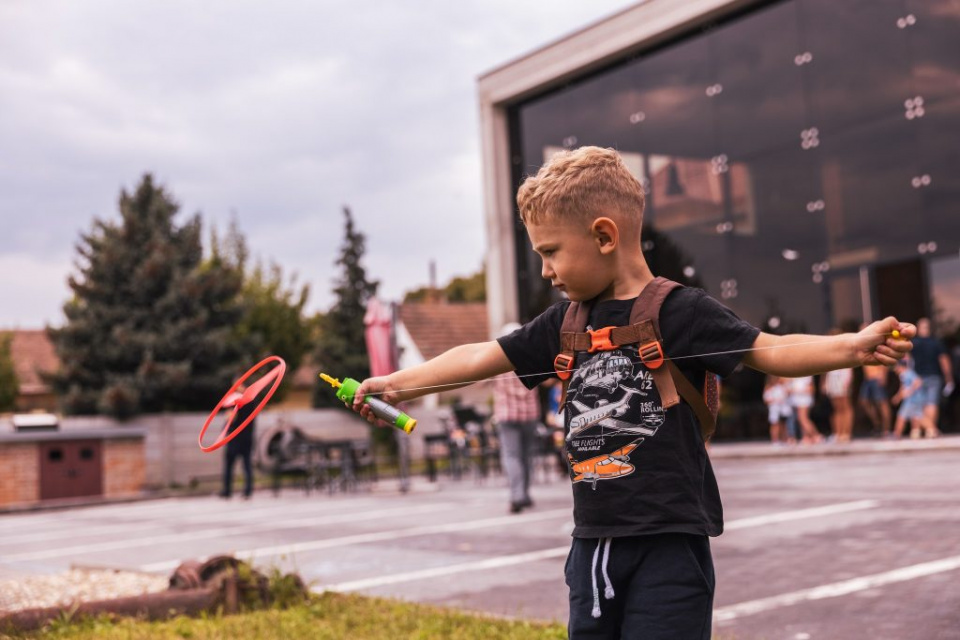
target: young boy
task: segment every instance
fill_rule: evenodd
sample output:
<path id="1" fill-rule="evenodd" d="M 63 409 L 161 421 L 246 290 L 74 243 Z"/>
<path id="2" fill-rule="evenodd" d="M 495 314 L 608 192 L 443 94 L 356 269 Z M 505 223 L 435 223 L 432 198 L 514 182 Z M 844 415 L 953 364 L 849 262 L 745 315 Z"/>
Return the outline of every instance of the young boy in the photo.
<path id="1" fill-rule="evenodd" d="M 577 352 L 566 398 L 567 452 L 573 483 L 575 529 L 565 571 L 570 603 L 568 630 L 571 638 L 710 638 L 714 582 L 708 537 L 722 534 L 723 520 L 718 488 L 692 406 L 683 402 L 664 410 L 659 392 L 633 344 L 610 350 Z M 640 239 L 644 202 L 643 190 L 614 150 L 586 147 L 559 153 L 521 186 L 518 195 L 519 212 L 534 249 L 542 259 L 542 276 L 572 301 L 591 303 L 589 325 L 595 329 L 628 325 L 634 301 L 655 280 L 642 254 Z M 891 366 L 909 350 L 914 328 L 889 317 L 858 333 L 827 337 L 764 335 L 698 289 L 677 288 L 664 299 L 658 316 L 663 352 L 697 389 L 702 389 L 708 371 L 726 377 L 741 363 L 777 376 L 806 376 L 832 369 L 872 363 Z M 559 302 L 516 332 L 495 341 L 459 346 L 423 364 L 387 376 L 365 380 L 352 407 L 373 423 L 377 421 L 361 398 L 372 393 L 394 403 L 422 395 L 432 388 L 447 388 L 514 371 L 531 388 L 555 375 L 555 358 L 561 351 L 560 330 L 569 301 Z M 890 337 L 894 329 L 900 331 L 900 341 Z"/>
<path id="2" fill-rule="evenodd" d="M 921 428 L 928 438 L 937 437 L 939 433 L 935 425 L 925 413 L 924 408 L 925 397 L 922 392 L 923 382 L 921 377 L 915 372 L 911 359 L 905 359 L 898 362 L 895 367 L 900 380 L 900 388 L 892 400 L 895 405 L 899 404 L 893 435 L 896 439 L 902 437 L 906 422 L 910 423 L 911 431 L 910 438 L 921 438 Z"/>

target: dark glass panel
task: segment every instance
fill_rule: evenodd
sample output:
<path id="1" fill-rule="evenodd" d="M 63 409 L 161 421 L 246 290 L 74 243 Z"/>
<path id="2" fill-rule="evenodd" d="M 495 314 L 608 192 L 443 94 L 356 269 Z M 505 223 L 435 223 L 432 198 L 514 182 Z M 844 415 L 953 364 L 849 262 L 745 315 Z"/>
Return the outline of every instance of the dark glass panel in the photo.
<path id="1" fill-rule="evenodd" d="M 955 255 L 931 261 L 929 265 L 929 278 L 933 310 L 932 315 L 937 333 L 942 336 L 956 334 L 960 329 L 960 258 Z"/>
<path id="2" fill-rule="evenodd" d="M 621 151 L 636 151 L 636 130 L 629 118 L 634 109 L 636 85 L 636 72 L 633 63 L 604 72 L 521 108 L 520 122 L 527 173 L 535 173 L 552 150 L 591 145 L 616 148 Z"/>
<path id="3" fill-rule="evenodd" d="M 782 329 L 790 331 L 823 331 L 827 322 L 827 310 L 822 288 L 829 268 L 823 223 L 825 214 L 822 193 L 818 182 L 816 149 L 805 151 L 793 146 L 753 157 L 734 166 L 743 166 L 745 191 L 744 208 L 745 213 L 727 236 L 730 250 L 730 269 L 737 277 L 736 295 L 728 304 L 746 319 L 759 325 L 776 316 Z"/>
<path id="4" fill-rule="evenodd" d="M 923 213 L 918 248 L 919 253 L 941 255 L 960 252 L 960 98 L 926 105 L 924 115 L 916 122 L 920 138 L 919 151 L 915 164 L 919 167 L 911 183 L 920 198 Z"/>
<path id="5" fill-rule="evenodd" d="M 824 194 L 826 225 L 831 264 L 837 267 L 893 261 L 917 256 L 917 241 L 922 237 L 919 194 L 911 183 L 918 174 L 916 161 L 917 141 L 917 122 L 907 120 L 899 115 L 861 127 L 823 136 L 818 152 L 821 156 L 821 183 Z"/>
<path id="6" fill-rule="evenodd" d="M 960 0 L 906 0 L 902 17 L 897 19 L 897 27 L 905 32 L 909 45 L 914 92 L 926 101 L 960 96 Z"/>
<path id="7" fill-rule="evenodd" d="M 881 118 L 904 114 L 904 100 L 914 95 L 905 32 L 895 24 L 904 13 L 902 0 L 796 0 L 800 16 L 800 35 L 804 50 L 812 54 L 811 62 L 803 66 L 805 76 L 809 82 L 812 118 L 809 124 L 823 132 L 836 130 Z"/>
<path id="8" fill-rule="evenodd" d="M 690 39 L 657 51 L 639 61 L 636 79 L 638 85 L 633 120 L 638 122 L 642 151 L 648 154 L 693 159 L 708 160 L 717 154 L 715 134 L 713 101 L 717 96 L 708 96 L 708 91 L 716 84 L 715 73 L 710 62 L 709 36 L 698 35 Z"/>
<path id="9" fill-rule="evenodd" d="M 719 145 L 721 151 L 731 158 L 740 158 L 799 140 L 800 131 L 805 128 L 808 121 L 802 83 L 802 68 L 809 64 L 799 43 L 797 31 L 797 9 L 793 3 L 781 3 L 756 11 L 741 19 L 720 27 L 711 35 L 717 68 L 717 83 L 721 89 L 714 99 L 717 109 Z"/>
<path id="10" fill-rule="evenodd" d="M 877 266 L 874 271 L 876 282 L 876 308 L 878 317 L 894 316 L 899 319 L 914 322 L 919 318 L 928 315 L 928 294 L 927 271 L 923 262 L 917 258 L 912 258 L 899 262 Z"/>
<path id="11" fill-rule="evenodd" d="M 868 309 L 864 312 L 863 290 L 865 285 L 869 287 L 869 281 L 865 282 L 866 273 L 862 274 L 860 270 L 848 270 L 844 272 L 831 271 L 828 275 L 828 285 L 830 293 L 830 301 L 832 325 L 848 332 L 856 331 L 863 322 L 872 317 L 872 310 Z"/>

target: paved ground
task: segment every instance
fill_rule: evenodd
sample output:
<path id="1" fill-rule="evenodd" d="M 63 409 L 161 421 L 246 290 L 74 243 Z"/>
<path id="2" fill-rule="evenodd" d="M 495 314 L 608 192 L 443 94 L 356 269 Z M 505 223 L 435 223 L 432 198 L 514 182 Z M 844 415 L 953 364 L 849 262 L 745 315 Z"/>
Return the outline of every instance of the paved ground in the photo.
<path id="1" fill-rule="evenodd" d="M 213 497 L 168 499 L 60 510 L 0 515 L 0 580 L 39 573 L 58 573 L 74 565 L 136 569 L 168 575 L 180 560 L 233 551 L 262 565 L 297 570 L 316 587 L 390 596 L 505 615 L 565 620 L 566 606 L 562 570 L 571 530 L 569 486 L 561 479 L 542 480 L 535 488 L 536 508 L 517 516 L 508 516 L 502 478 L 481 483 L 443 479 L 439 486 L 420 483 L 404 496 L 386 482 L 374 491 L 345 495 L 285 493 L 277 499 L 265 492 L 248 501 L 225 502 Z M 960 638 L 960 437 L 933 443 L 886 444 L 865 442 L 855 447 L 780 452 L 765 445 L 716 445 L 712 453 L 726 507 L 727 532 L 713 543 L 718 576 L 715 636 L 726 639 L 870 638 L 874 640 Z"/>

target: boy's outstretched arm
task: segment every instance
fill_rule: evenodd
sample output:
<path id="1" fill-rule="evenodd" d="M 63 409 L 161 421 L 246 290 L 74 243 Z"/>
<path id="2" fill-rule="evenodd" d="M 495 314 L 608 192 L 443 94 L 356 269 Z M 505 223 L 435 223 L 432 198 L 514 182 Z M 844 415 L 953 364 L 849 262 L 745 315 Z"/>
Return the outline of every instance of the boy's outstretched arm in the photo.
<path id="1" fill-rule="evenodd" d="M 369 406 L 363 403 L 364 395 L 374 394 L 389 403 L 394 404 L 432 393 L 454 389 L 484 379 L 513 371 L 514 367 L 497 341 L 460 345 L 424 363 L 381 377 L 369 378 L 362 383 L 356 394 L 352 408 L 373 424 L 377 421 Z"/>
<path id="2" fill-rule="evenodd" d="M 906 355 L 912 347 L 911 339 L 916 335 L 916 327 L 911 324 L 898 322 L 895 318 L 889 317 L 873 323 L 857 333 L 850 333 L 833 336 L 795 335 L 780 336 L 764 333 L 760 334 L 744 358 L 744 364 L 750 367 L 769 374 L 787 377 L 811 376 L 831 370 L 866 365 L 882 365 L 891 366 Z M 900 338 L 893 338 L 893 330 L 899 331 Z"/>

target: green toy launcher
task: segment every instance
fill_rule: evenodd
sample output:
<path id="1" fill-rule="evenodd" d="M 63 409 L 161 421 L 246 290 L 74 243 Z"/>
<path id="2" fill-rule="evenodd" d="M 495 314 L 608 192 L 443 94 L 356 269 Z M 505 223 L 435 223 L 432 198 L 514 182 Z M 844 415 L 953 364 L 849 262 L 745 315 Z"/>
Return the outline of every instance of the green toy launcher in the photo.
<path id="1" fill-rule="evenodd" d="M 364 400 L 371 408 L 376 417 L 408 433 L 412 432 L 416 426 L 417 421 L 397 408 L 378 398 L 367 395 Z M 319 377 L 336 389 L 336 395 L 338 399 L 352 406 L 355 395 L 360 386 L 360 382 L 351 378 L 346 378 L 342 381 L 321 372 Z"/>

